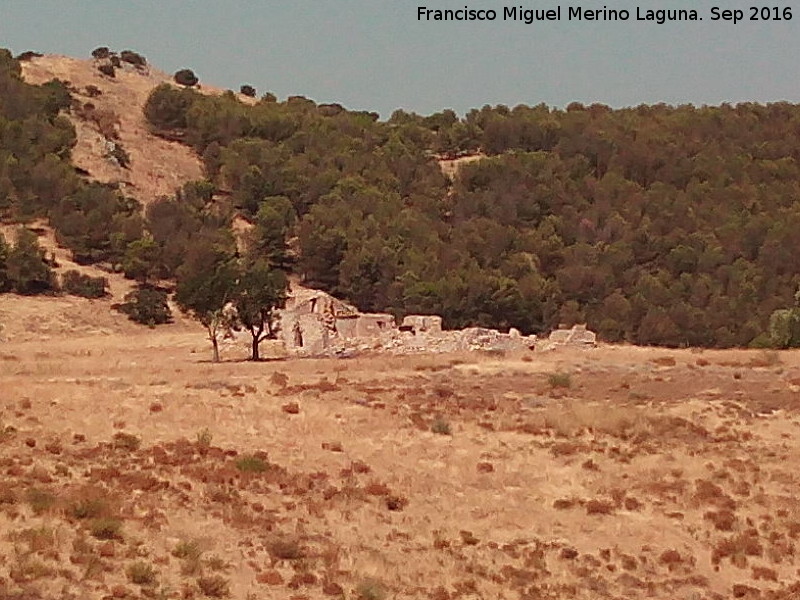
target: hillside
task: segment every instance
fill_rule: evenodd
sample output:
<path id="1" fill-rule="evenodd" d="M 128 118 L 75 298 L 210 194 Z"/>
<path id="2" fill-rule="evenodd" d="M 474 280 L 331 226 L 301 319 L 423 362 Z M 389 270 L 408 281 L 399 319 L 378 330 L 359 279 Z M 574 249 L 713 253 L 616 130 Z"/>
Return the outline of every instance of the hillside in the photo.
<path id="1" fill-rule="evenodd" d="M 54 83 L 17 90 L 41 103 L 38 123 L 49 131 L 29 162 L 9 178 L 12 220 L 48 216 L 60 244 L 71 250 L 76 262 L 121 265 L 153 237 L 152 272 L 171 280 L 197 240 L 236 231 L 239 251 L 249 244 L 309 286 L 325 290 L 369 312 L 440 314 L 449 328 L 479 326 L 542 334 L 562 324 L 586 323 L 606 340 L 670 346 L 737 347 L 795 346 L 800 344 L 800 328 L 792 325 L 800 274 L 792 257 L 799 246 L 800 108 L 787 103 L 709 107 L 655 105 L 615 110 L 601 105 L 482 107 L 461 117 L 447 110 L 426 117 L 399 111 L 383 122 L 374 114 L 292 96 L 281 102 L 268 92 L 258 99 L 206 87 L 179 87 L 149 65 L 143 68 L 123 63 L 114 79 L 98 73 L 98 62 L 40 56 L 22 64 L 23 76 L 38 84 L 55 75 L 71 82 L 65 89 Z M 117 190 L 76 179 L 69 158 L 97 181 L 115 183 Z M 37 169 L 48 177 L 32 178 Z"/>

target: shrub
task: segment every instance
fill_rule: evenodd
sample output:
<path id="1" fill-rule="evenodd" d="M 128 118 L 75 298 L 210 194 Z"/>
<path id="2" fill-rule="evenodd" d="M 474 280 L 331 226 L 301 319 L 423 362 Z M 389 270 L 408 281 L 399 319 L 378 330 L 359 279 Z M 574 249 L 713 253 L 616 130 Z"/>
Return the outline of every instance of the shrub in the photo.
<path id="1" fill-rule="evenodd" d="M 800 309 L 795 308 L 793 309 L 783 309 L 774 311 L 770 317 L 769 324 L 769 334 L 773 347 L 780 348 L 791 348 L 800 347 Z"/>
<path id="2" fill-rule="evenodd" d="M 103 498 L 98 497 L 98 491 L 85 492 L 77 499 L 68 505 L 66 512 L 67 516 L 77 520 L 96 519 L 109 516 L 111 513 L 111 508 L 108 502 Z"/>
<path id="3" fill-rule="evenodd" d="M 213 576 L 200 577 L 197 581 L 198 586 L 202 594 L 208 597 L 215 598 L 220 598 L 228 596 L 230 592 L 228 581 L 223 577 L 219 575 L 215 575 Z"/>
<path id="4" fill-rule="evenodd" d="M 384 585 L 378 581 L 373 579 L 368 579 L 361 582 L 356 588 L 356 598 L 359 600 L 385 600 L 387 597 L 387 591 Z"/>
<path id="5" fill-rule="evenodd" d="M 141 444 L 141 439 L 134 435 L 121 432 L 119 432 L 113 436 L 113 447 L 116 449 L 124 449 L 132 452 L 138 450 Z"/>
<path id="6" fill-rule="evenodd" d="M 94 277 L 80 273 L 74 270 L 70 270 L 62 275 L 62 287 L 65 292 L 72 295 L 88 298 L 103 298 L 107 293 L 108 280 L 104 277 Z"/>
<path id="7" fill-rule="evenodd" d="M 201 558 L 203 552 L 200 547 L 198 541 L 183 541 L 178 544 L 172 552 L 172 555 L 184 561 L 180 570 L 182 575 L 196 575 L 202 572 L 202 567 Z"/>
<path id="8" fill-rule="evenodd" d="M 204 428 L 196 434 L 196 443 L 199 448 L 207 450 L 211 445 L 213 439 L 213 435 L 208 428 Z"/>
<path id="9" fill-rule="evenodd" d="M 85 87 L 84 91 L 86 95 L 92 98 L 98 97 L 98 96 L 102 95 L 102 91 L 96 86 L 90 84 Z"/>
<path id="10" fill-rule="evenodd" d="M 252 98 L 256 98 L 256 90 L 252 85 L 245 84 L 240 87 L 240 93 L 245 96 Z"/>
<path id="11" fill-rule="evenodd" d="M 108 47 L 99 47 L 94 49 L 91 54 L 93 58 L 100 60 L 104 59 L 108 59 L 112 53 Z"/>
<path id="12" fill-rule="evenodd" d="M 168 305 L 166 292 L 149 286 L 142 286 L 124 296 L 124 303 L 116 306 L 119 311 L 124 313 L 134 322 L 151 326 L 168 323 L 172 320 L 171 310 Z"/>
<path id="13" fill-rule="evenodd" d="M 438 416 L 434 421 L 431 427 L 431 431 L 436 434 L 443 435 L 452 435 L 452 429 L 450 424 L 444 419 Z"/>
<path id="14" fill-rule="evenodd" d="M 145 586 L 150 586 L 155 584 L 156 580 L 156 572 L 152 566 L 142 561 L 139 561 L 129 566 L 126 572 L 129 580 L 136 585 Z"/>
<path id="15" fill-rule="evenodd" d="M 549 375 L 548 380 L 549 385 L 553 388 L 570 388 L 572 384 L 571 377 L 569 373 L 560 372 L 556 372 Z"/>
<path id="16" fill-rule="evenodd" d="M 116 70 L 113 64 L 107 64 L 106 63 L 98 65 L 97 70 L 102 74 L 107 76 L 111 78 L 115 78 L 115 72 Z"/>
<path id="17" fill-rule="evenodd" d="M 240 458 L 236 462 L 236 467 L 239 471 L 247 473 L 260 473 L 266 471 L 268 466 L 264 460 L 255 456 L 248 456 Z"/>
<path id="18" fill-rule="evenodd" d="M 197 541 L 194 540 L 190 541 L 180 541 L 172 552 L 173 556 L 180 559 L 199 559 L 202 554 L 202 552 Z"/>
<path id="19" fill-rule="evenodd" d="M 90 534 L 97 539 L 104 540 L 110 540 L 121 539 L 122 522 L 118 519 L 110 518 L 100 518 L 92 521 L 89 528 Z"/>
<path id="20" fill-rule="evenodd" d="M 181 69 L 174 74 L 174 81 L 178 84 L 187 87 L 192 87 L 196 85 L 200 81 L 195 74 L 191 69 Z"/>
<path id="21" fill-rule="evenodd" d="M 112 53 L 109 58 L 110 61 L 112 66 L 116 68 L 121 68 L 121 61 L 118 55 Z"/>
<path id="22" fill-rule="evenodd" d="M 43 54 L 33 51 L 26 51 L 19 54 L 16 58 L 17 61 L 24 62 L 29 61 L 34 58 L 42 57 Z"/>
<path id="23" fill-rule="evenodd" d="M 195 92 L 177 90 L 167 84 L 163 84 L 158 86 L 152 91 L 145 104 L 143 111 L 149 123 L 154 126 L 161 129 L 181 129 L 187 127 L 186 114 L 193 104 Z"/>
<path id="24" fill-rule="evenodd" d="M 56 504 L 56 497 L 51 492 L 37 488 L 30 488 L 26 494 L 26 500 L 29 505 L 35 514 L 40 515 L 50 510 Z"/>
<path id="25" fill-rule="evenodd" d="M 0 277 L 8 279 L 17 293 L 23 295 L 34 295 L 57 290 L 56 276 L 45 259 L 45 252 L 39 245 L 36 234 L 21 227 L 17 232 L 16 244 L 13 248 L 6 250 L 0 249 L 0 254 L 7 253 L 7 257 L 5 261 L 5 275 L 0 275 Z"/>
<path id="26" fill-rule="evenodd" d="M 305 551 L 300 542 L 294 538 L 276 538 L 270 542 L 267 546 L 268 551 L 271 557 L 276 560 L 297 560 L 305 557 Z"/>
<path id="27" fill-rule="evenodd" d="M 137 67 L 144 67 L 147 65 L 147 61 L 145 57 L 138 53 L 134 51 L 130 50 L 123 50 L 120 54 L 121 61 L 126 62 L 133 65 Z"/>

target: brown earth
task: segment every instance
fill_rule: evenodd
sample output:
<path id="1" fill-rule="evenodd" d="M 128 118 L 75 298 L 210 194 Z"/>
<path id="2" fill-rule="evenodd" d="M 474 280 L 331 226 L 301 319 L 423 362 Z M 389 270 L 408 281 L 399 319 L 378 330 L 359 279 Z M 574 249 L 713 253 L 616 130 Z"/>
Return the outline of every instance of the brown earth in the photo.
<path id="1" fill-rule="evenodd" d="M 613 346 L 508 356 L 484 354 L 244 362 L 236 349 L 219 366 L 206 362 L 210 351 L 201 333 L 179 324 L 155 330 L 110 324 L 107 332 L 6 341 L 0 348 L 3 435 L 0 444 L 0 598 L 203 598 L 228 589 L 232 598 L 733 598 L 795 598 L 800 588 L 795 547 L 800 531 L 797 430 L 800 423 L 800 354 L 739 351 L 674 351 Z M 101 315 L 106 301 L 85 301 Z"/>

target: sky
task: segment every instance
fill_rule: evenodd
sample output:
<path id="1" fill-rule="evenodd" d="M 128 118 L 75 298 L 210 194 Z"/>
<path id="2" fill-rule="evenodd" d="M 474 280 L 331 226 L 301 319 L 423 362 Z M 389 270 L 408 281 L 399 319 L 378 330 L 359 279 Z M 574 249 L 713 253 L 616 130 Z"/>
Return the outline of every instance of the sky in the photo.
<path id="1" fill-rule="evenodd" d="M 244 82 L 279 96 L 302 95 L 319 102 L 338 102 L 351 109 L 377 111 L 386 119 L 398 108 L 427 115 L 449 107 L 460 114 L 487 104 L 565 106 L 571 102 L 602 103 L 617 107 L 663 102 L 670 104 L 711 104 L 745 102 L 800 101 L 800 3 L 770 0 L 762 5 L 796 8 L 793 20 L 751 21 L 747 2 L 730 0 L 664 3 L 653 0 L 561 2 L 557 0 L 467 2 L 460 0 L 139 0 L 0 0 L 0 45 L 18 53 L 29 50 L 88 58 L 96 46 L 137 50 L 158 68 L 169 72 L 190 67 L 206 84 L 237 90 Z M 494 9 L 500 13 L 494 22 L 442 22 L 417 20 L 420 5 L 430 9 Z M 637 20 L 637 10 L 695 8 L 703 21 L 660 24 Z M 503 6 L 562 10 L 561 21 L 527 23 L 502 20 Z M 631 18 L 624 22 L 567 20 L 568 7 L 627 9 Z M 714 8 L 744 11 L 741 23 L 711 19 Z"/>

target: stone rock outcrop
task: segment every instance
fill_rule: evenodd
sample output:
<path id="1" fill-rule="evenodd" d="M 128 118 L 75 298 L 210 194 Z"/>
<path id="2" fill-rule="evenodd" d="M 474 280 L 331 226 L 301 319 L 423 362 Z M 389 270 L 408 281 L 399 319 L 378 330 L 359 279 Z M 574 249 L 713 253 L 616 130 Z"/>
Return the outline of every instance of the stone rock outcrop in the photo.
<path id="1" fill-rule="evenodd" d="M 570 329 L 560 328 L 551 332 L 548 339 L 551 344 L 558 345 L 581 346 L 591 347 L 596 345 L 596 334 L 586 328 L 586 324 L 582 325 L 575 325 Z"/>

